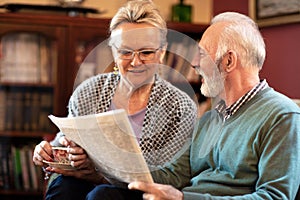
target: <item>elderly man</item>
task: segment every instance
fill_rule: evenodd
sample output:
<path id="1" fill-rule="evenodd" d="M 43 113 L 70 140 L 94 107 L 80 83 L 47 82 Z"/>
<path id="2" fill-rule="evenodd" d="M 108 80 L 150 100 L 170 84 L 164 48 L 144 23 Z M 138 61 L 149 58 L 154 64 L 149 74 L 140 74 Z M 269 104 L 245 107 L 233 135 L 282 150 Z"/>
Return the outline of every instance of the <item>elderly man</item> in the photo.
<path id="1" fill-rule="evenodd" d="M 156 184 L 150 184 L 139 182 L 130 183 L 128 188 L 144 191 L 143 198 L 148 199 L 226 199 L 294 199 L 298 190 L 300 181 L 300 109 L 287 97 L 275 91 L 267 84 L 266 80 L 260 80 L 259 73 L 265 59 L 265 45 L 262 37 L 256 25 L 251 19 L 244 15 L 232 12 L 227 12 L 218 15 L 212 20 L 212 24 L 205 32 L 199 44 L 199 51 L 194 60 L 196 70 L 202 77 L 201 91 L 205 96 L 212 97 L 215 101 L 214 109 L 208 112 L 199 120 L 193 136 L 192 143 L 189 150 L 174 163 L 167 167 L 157 171 L 151 172 Z"/>

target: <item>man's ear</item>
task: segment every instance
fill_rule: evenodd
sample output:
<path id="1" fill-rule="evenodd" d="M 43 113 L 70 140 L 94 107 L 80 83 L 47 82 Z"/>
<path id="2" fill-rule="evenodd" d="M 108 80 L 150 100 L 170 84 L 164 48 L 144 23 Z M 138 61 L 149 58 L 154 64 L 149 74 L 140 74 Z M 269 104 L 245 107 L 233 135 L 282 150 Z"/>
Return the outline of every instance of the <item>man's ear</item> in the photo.
<path id="1" fill-rule="evenodd" d="M 235 51 L 229 50 L 231 51 L 228 51 L 224 57 L 224 65 L 225 63 L 224 70 L 227 72 L 231 72 L 235 67 L 237 63 L 237 53 Z"/>

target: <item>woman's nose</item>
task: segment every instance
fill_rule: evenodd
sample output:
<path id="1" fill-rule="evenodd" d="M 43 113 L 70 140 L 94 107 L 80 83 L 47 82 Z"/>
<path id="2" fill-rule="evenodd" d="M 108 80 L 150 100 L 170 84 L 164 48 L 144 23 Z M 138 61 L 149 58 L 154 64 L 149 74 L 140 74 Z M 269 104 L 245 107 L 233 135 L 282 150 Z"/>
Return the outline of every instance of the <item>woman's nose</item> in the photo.
<path id="1" fill-rule="evenodd" d="M 142 62 L 139 57 L 138 53 L 135 53 L 132 59 L 130 64 L 133 66 L 138 66 L 142 64 Z"/>

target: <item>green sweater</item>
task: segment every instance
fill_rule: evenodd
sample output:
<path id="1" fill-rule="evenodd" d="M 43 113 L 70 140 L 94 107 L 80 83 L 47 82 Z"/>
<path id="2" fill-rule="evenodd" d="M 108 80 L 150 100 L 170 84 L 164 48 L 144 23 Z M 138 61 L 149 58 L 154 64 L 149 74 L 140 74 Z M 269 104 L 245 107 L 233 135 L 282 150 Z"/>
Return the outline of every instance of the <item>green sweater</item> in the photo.
<path id="1" fill-rule="evenodd" d="M 297 105 L 283 95 L 276 92 L 270 88 L 266 88 L 244 105 L 232 116 L 224 122 L 223 119 L 216 110 L 209 111 L 198 121 L 197 128 L 194 133 L 190 150 L 181 156 L 176 162 L 161 170 L 152 172 L 155 182 L 174 185 L 174 187 L 181 188 L 184 193 L 184 199 L 290 199 L 294 199 L 300 183 L 300 110 Z"/>

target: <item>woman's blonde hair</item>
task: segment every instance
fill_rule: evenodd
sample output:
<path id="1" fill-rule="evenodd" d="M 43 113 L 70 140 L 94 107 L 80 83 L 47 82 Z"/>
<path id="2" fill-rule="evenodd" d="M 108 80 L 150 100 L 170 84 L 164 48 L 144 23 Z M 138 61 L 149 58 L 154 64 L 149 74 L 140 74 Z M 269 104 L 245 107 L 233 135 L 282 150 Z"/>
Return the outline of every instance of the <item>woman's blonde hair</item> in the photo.
<path id="1" fill-rule="evenodd" d="M 110 25 L 110 33 L 112 33 L 120 24 L 125 23 L 146 23 L 155 27 L 159 29 L 161 33 L 161 46 L 165 46 L 167 43 L 166 34 L 167 36 L 167 29 L 165 20 L 164 20 L 155 4 L 150 0 L 132 0 L 127 2 L 124 6 L 119 9 L 112 19 Z"/>

